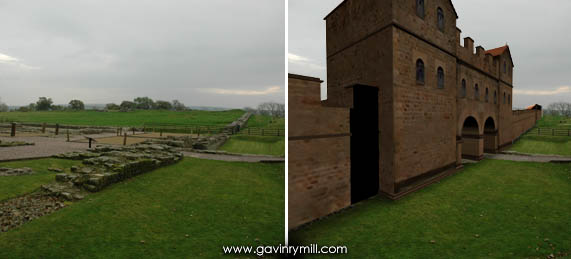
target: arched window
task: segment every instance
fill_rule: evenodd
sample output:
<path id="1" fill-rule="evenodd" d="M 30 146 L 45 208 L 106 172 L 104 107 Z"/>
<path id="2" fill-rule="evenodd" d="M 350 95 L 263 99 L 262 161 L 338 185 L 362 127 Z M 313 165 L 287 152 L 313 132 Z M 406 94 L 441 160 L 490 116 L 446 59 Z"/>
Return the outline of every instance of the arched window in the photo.
<path id="1" fill-rule="evenodd" d="M 417 83 L 424 84 L 425 80 L 425 75 L 424 62 L 420 59 L 418 59 L 416 63 L 416 79 Z"/>
<path id="2" fill-rule="evenodd" d="M 504 91 L 503 100 L 503 104 L 506 104 L 506 94 Z"/>
<path id="3" fill-rule="evenodd" d="M 494 91 L 494 104 L 497 104 L 497 93 L 498 92 Z"/>
<path id="4" fill-rule="evenodd" d="M 465 98 L 466 96 L 466 80 L 464 79 L 463 78 L 462 82 L 460 94 L 462 98 Z"/>
<path id="5" fill-rule="evenodd" d="M 511 95 L 508 95 L 508 104 L 511 104 Z"/>
<path id="6" fill-rule="evenodd" d="M 489 92 L 488 88 L 486 88 L 485 93 L 485 102 L 487 103 L 489 100 Z"/>
<path id="7" fill-rule="evenodd" d="M 439 89 L 443 89 L 444 87 L 444 71 L 442 67 L 438 67 L 437 72 L 437 86 Z"/>
<path id="8" fill-rule="evenodd" d="M 442 31 L 444 31 L 444 25 L 445 23 L 444 18 L 444 14 L 443 10 L 439 7 L 437 10 L 437 21 L 438 29 Z"/>
<path id="9" fill-rule="evenodd" d="M 504 61 L 503 66 L 503 73 L 506 73 L 507 71 L 507 65 L 506 61 Z"/>
<path id="10" fill-rule="evenodd" d="M 475 84 L 475 96 L 474 94 L 475 100 L 479 100 L 479 88 L 478 84 Z"/>
<path id="11" fill-rule="evenodd" d="M 417 15 L 422 18 L 426 17 L 425 16 L 425 7 L 424 0 L 416 0 L 416 7 Z"/>

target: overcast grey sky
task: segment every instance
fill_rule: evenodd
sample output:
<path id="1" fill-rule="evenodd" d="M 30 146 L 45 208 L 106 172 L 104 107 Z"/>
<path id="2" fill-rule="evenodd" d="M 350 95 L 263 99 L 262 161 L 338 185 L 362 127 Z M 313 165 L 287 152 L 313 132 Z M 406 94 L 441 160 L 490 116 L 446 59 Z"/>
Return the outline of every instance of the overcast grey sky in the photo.
<path id="1" fill-rule="evenodd" d="M 458 16 L 457 26 L 462 30 L 462 38 L 469 36 L 475 40 L 475 46 L 482 45 L 485 49 L 489 49 L 509 44 L 515 65 L 514 72 L 514 108 L 537 103 L 545 105 L 555 101 L 571 101 L 571 0 L 561 0 L 540 1 L 534 0 L 481 0 L 477 1 L 453 0 Z M 298 0 L 289 0 L 289 46 L 288 53 L 289 73 L 293 73 L 326 79 L 325 24 L 323 18 L 343 0 L 322 0 L 318 1 Z M 324 97 L 326 81 L 322 87 L 322 99 Z"/>
<path id="2" fill-rule="evenodd" d="M 41 96 L 51 97 L 58 104 L 68 103 L 72 99 L 79 99 L 87 103 L 106 103 L 132 99 L 138 96 L 148 96 L 154 99 L 169 100 L 178 99 L 187 105 L 230 107 L 255 106 L 261 102 L 270 101 L 285 103 L 284 76 L 284 11 L 284 2 L 279 0 L 210 0 L 206 1 L 158 0 L 52 0 L 48 1 L 26 0 L 10 1 L 0 0 L 0 98 L 9 105 L 24 105 L 36 101 Z"/>

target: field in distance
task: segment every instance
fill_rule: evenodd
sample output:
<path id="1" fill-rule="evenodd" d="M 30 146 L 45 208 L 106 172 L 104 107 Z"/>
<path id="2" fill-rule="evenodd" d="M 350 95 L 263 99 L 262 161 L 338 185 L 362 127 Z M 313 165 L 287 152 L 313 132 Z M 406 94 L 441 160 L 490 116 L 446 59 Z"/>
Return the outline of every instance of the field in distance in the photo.
<path id="1" fill-rule="evenodd" d="M 139 110 L 126 112 L 112 111 L 105 112 L 93 110 L 79 111 L 54 111 L 32 112 L 8 112 L 0 113 L 0 121 L 34 122 L 39 123 L 57 123 L 65 125 L 80 125 L 103 126 L 141 126 L 146 123 L 166 123 L 185 124 L 208 125 L 226 125 L 236 120 L 245 113 L 243 110 L 236 109 L 225 111 L 203 111 L 199 110 L 185 111 L 149 110 Z"/>

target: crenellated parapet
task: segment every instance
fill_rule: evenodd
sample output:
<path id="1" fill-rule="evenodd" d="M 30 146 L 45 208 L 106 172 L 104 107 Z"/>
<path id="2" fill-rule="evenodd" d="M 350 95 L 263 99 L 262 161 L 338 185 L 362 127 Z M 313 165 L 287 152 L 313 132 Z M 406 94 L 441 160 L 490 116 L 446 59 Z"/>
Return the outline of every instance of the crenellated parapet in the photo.
<path id="1" fill-rule="evenodd" d="M 474 50 L 474 40 L 470 37 L 466 37 L 463 39 L 464 43 L 463 46 L 459 44 L 457 48 L 457 57 L 460 62 L 487 74 L 497 79 L 500 64 L 498 60 L 494 58 L 491 54 L 487 53 L 485 49 L 481 46 L 477 46 Z M 460 32 L 459 28 L 457 38 L 460 39 Z"/>

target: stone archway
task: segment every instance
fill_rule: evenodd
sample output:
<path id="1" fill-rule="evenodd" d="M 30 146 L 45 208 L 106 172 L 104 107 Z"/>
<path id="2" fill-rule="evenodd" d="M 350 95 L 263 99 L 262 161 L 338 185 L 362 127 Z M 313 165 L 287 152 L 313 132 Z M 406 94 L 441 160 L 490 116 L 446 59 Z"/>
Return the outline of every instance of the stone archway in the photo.
<path id="1" fill-rule="evenodd" d="M 463 143 L 462 144 L 462 158 L 465 158 L 475 160 L 479 160 L 483 159 L 483 135 L 480 134 L 480 129 L 478 121 L 472 116 L 468 116 L 463 122 L 462 131 L 461 130 Z"/>
<path id="2" fill-rule="evenodd" d="M 484 151 L 488 153 L 497 153 L 498 147 L 498 130 L 496 129 L 496 125 L 494 120 L 492 117 L 488 117 L 485 122 L 484 127 Z"/>

